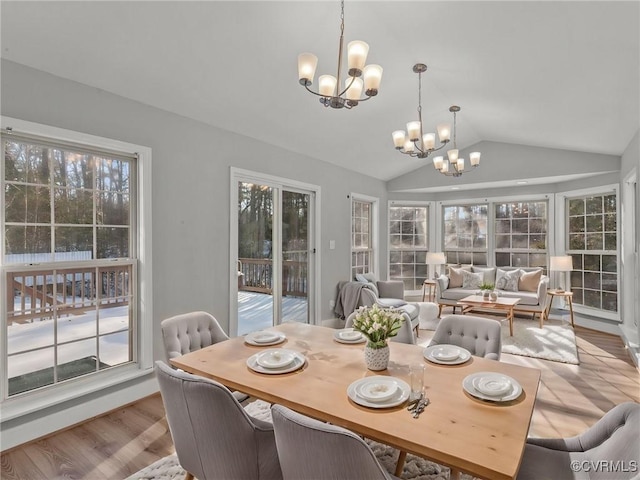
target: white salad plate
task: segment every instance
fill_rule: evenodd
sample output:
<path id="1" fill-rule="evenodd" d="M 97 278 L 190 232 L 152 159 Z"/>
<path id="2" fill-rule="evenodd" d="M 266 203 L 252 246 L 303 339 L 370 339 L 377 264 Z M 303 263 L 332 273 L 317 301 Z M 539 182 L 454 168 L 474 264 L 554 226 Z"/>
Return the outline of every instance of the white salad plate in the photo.
<path id="1" fill-rule="evenodd" d="M 258 363 L 258 357 L 267 352 L 261 352 L 253 355 L 247 359 L 246 363 L 249 368 L 259 373 L 270 374 L 282 374 L 292 372 L 303 367 L 306 362 L 305 356 L 298 352 L 291 350 L 280 349 L 279 352 L 286 352 L 292 355 L 292 361 L 281 367 L 264 367 Z"/>
<path id="2" fill-rule="evenodd" d="M 256 361 L 259 366 L 272 369 L 284 368 L 293 362 L 295 356 L 293 351 L 285 349 L 270 349 L 256 355 Z"/>
<path id="3" fill-rule="evenodd" d="M 514 379 L 505 375 L 491 372 L 477 372 L 466 377 L 463 381 L 463 389 L 471 395 L 479 399 L 497 402 L 507 402 L 518 398 L 522 392 L 522 386 Z"/>
<path id="4" fill-rule="evenodd" d="M 356 344 L 365 342 L 366 338 L 361 332 L 353 330 L 352 328 L 347 328 L 345 329 L 337 330 L 334 334 L 334 339 L 341 343 Z"/>
<path id="5" fill-rule="evenodd" d="M 397 406 L 403 403 L 409 398 L 410 390 L 410 386 L 402 380 L 394 377 L 382 376 L 370 376 L 355 381 L 348 386 L 347 390 L 347 394 L 351 400 L 360 405 L 371 408 L 388 408 Z M 383 401 L 378 398 L 371 400 L 361 395 L 371 396 L 375 396 L 376 386 L 380 386 L 384 384 L 391 386 L 394 382 L 396 387 L 391 396 Z"/>
<path id="6" fill-rule="evenodd" d="M 362 382 L 357 385 L 355 389 L 357 395 L 371 402 L 381 402 L 389 400 L 395 394 L 399 387 L 397 381 L 393 378 L 378 376 L 374 380 L 366 382 Z"/>
<path id="7" fill-rule="evenodd" d="M 269 346 L 278 344 L 284 341 L 286 337 L 283 333 L 279 332 L 265 331 L 257 331 L 249 333 L 245 337 L 245 343 L 256 346 Z"/>
<path id="8" fill-rule="evenodd" d="M 471 358 L 471 353 L 464 348 L 453 345 L 441 344 L 443 345 L 434 345 L 425 348 L 423 354 L 424 358 L 434 363 L 445 365 L 455 365 L 464 363 Z"/>

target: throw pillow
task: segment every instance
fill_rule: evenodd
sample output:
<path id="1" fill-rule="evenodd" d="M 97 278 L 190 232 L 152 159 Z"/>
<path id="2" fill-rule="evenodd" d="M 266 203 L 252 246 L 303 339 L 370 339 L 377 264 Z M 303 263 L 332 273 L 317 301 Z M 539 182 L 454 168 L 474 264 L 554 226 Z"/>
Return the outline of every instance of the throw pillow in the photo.
<path id="1" fill-rule="evenodd" d="M 356 274 L 355 277 L 358 282 L 364 283 L 368 283 L 368 281 L 364 275 L 362 274 Z"/>
<path id="2" fill-rule="evenodd" d="M 518 269 L 513 271 L 505 272 L 496 282 L 496 288 L 507 291 L 518 291 L 518 282 L 520 277 L 522 273 L 522 270 Z"/>
<path id="3" fill-rule="evenodd" d="M 462 271 L 463 282 L 462 287 L 465 288 L 474 289 L 478 289 L 484 280 L 484 273 L 480 272 L 474 273 L 463 270 Z"/>
<path id="4" fill-rule="evenodd" d="M 542 273 L 542 270 L 537 270 L 535 271 L 527 272 L 523 272 L 519 279 L 518 288 L 521 291 L 537 292 Z"/>
<path id="5" fill-rule="evenodd" d="M 496 278 L 496 268 L 492 267 L 484 267 L 472 266 L 472 272 L 477 273 L 479 272 L 484 274 L 483 282 L 488 283 L 495 284 Z"/>
<path id="6" fill-rule="evenodd" d="M 465 271 L 461 268 L 455 268 L 451 267 L 449 270 L 449 277 L 450 279 L 449 284 L 449 288 L 460 288 L 463 284 L 462 272 Z"/>

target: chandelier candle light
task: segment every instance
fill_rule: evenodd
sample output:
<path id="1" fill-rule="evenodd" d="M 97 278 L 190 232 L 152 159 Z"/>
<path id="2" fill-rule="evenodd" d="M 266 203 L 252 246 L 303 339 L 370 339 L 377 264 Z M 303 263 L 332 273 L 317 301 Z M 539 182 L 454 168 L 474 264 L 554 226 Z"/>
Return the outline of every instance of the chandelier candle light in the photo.
<path id="1" fill-rule="evenodd" d="M 313 82 L 318 59 L 313 53 L 303 53 L 298 56 L 298 65 L 299 83 L 305 87 L 310 93 L 320 96 L 320 101 L 324 106 L 338 109 L 345 108 L 350 109 L 378 94 L 383 70 L 379 65 L 365 65 L 369 49 L 368 43 L 360 41 L 348 42 L 347 51 L 348 76 L 345 80 L 343 89 L 341 92 L 341 75 L 343 59 L 344 33 L 344 0 L 341 0 L 341 28 L 337 71 L 337 75 L 321 75 L 318 80 L 318 93 L 309 88 Z M 362 97 L 363 89 L 366 96 Z"/>
<path id="2" fill-rule="evenodd" d="M 418 63 L 413 66 L 413 71 L 419 75 L 418 106 L 418 121 L 407 122 L 407 132 L 400 130 L 394 131 L 392 135 L 395 148 L 401 153 L 420 158 L 426 158 L 432 153 L 444 148 L 451 140 L 451 124 L 444 123 L 437 126 L 438 138 L 440 145 L 436 147 L 436 137 L 434 133 L 423 133 L 422 109 L 421 103 L 422 75 L 427 69 L 426 64 Z M 441 156 L 433 158 L 434 167 L 444 175 L 457 177 L 463 174 L 465 166 L 465 158 L 460 158 L 456 143 L 456 115 L 460 110 L 459 106 L 453 105 L 448 109 L 454 116 L 453 131 L 453 149 L 447 151 L 447 159 Z M 470 157 L 471 166 L 476 167 L 480 164 L 481 152 L 471 152 Z"/>

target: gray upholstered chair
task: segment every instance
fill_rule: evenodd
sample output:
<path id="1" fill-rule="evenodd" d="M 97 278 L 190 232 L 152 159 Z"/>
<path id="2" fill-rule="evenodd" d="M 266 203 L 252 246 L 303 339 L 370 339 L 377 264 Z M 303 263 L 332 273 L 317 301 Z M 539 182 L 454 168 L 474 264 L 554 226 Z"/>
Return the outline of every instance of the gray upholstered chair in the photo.
<path id="1" fill-rule="evenodd" d="M 429 346 L 443 344 L 452 344 L 466 349 L 470 351 L 472 355 L 496 360 L 500 359 L 502 342 L 501 333 L 501 325 L 499 321 L 486 318 L 468 315 L 461 315 L 457 314 L 447 316 L 441 319 L 437 326 Z"/>
<path id="2" fill-rule="evenodd" d="M 351 480 L 386 480 L 398 478 L 389 474 L 380 464 L 369 446 L 358 436 L 346 429 L 309 418 L 280 405 L 273 405 L 271 409 L 278 453 L 284 480 L 314 479 Z"/>
<path id="3" fill-rule="evenodd" d="M 230 339 L 220 326 L 216 319 L 209 313 L 201 311 L 195 311 L 178 315 L 166 319 L 161 322 L 161 327 L 165 349 L 166 360 L 168 364 L 170 359 L 189 353 L 222 341 Z M 240 392 L 233 392 L 236 399 L 240 402 L 245 401 L 249 396 Z"/>
<path id="4" fill-rule="evenodd" d="M 411 321 L 406 313 L 404 313 L 403 316 L 405 320 L 402 325 L 396 336 L 390 338 L 390 341 L 398 342 L 400 343 L 415 344 L 416 340 L 413 332 L 413 328 Z M 350 314 L 347 318 L 345 322 L 345 328 L 353 328 L 353 322 L 357 313 L 357 310 Z"/>
<path id="5" fill-rule="evenodd" d="M 528 438 L 517 480 L 531 480 L 587 478 L 596 480 L 605 479 L 623 480 L 640 478 L 638 471 L 640 467 L 640 403 L 627 402 L 616 406 L 608 412 L 590 428 L 578 436 L 567 438 L 552 439 Z M 571 467 L 576 465 L 583 471 L 576 472 Z"/>
<path id="6" fill-rule="evenodd" d="M 227 388 L 217 382 L 171 368 L 162 361 L 156 361 L 155 368 L 170 430 L 180 465 L 188 472 L 186 478 L 230 480 L 237 479 L 280 480 L 282 475 L 277 455 L 273 425 L 249 416 Z"/>

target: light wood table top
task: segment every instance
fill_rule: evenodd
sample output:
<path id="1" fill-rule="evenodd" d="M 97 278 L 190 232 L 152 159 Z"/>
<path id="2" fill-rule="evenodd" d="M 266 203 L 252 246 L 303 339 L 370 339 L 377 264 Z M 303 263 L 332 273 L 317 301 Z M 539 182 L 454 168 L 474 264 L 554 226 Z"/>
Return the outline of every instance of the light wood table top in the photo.
<path id="1" fill-rule="evenodd" d="M 186 371 L 213 379 L 227 386 L 272 403 L 279 403 L 303 414 L 344 427 L 374 440 L 480 477 L 495 480 L 516 478 L 533 410 L 540 377 L 540 370 L 474 357 L 464 365 L 446 366 L 432 364 L 423 358 L 423 347 L 390 342 L 391 359 L 388 370 L 380 372 L 368 371 L 364 362 L 363 344 L 352 345 L 339 343 L 333 340 L 334 329 L 298 323 L 287 323 L 271 329 L 285 333 L 287 340 L 276 347 L 298 351 L 306 356 L 307 362 L 302 369 L 282 375 L 267 375 L 254 372 L 245 364 L 248 357 L 266 348 L 247 345 L 242 337 L 237 337 L 171 360 L 173 365 Z M 353 381 L 376 374 L 395 376 L 409 382 L 409 365 L 420 361 L 426 365 L 425 378 L 426 393 L 432 402 L 416 420 L 406 411 L 406 404 L 386 409 L 371 409 L 357 405 L 347 397 L 347 388 Z M 523 388 L 523 394 L 513 402 L 501 403 L 485 402 L 475 399 L 463 390 L 462 381 L 467 375 L 481 371 L 498 372 L 516 379 Z"/>

